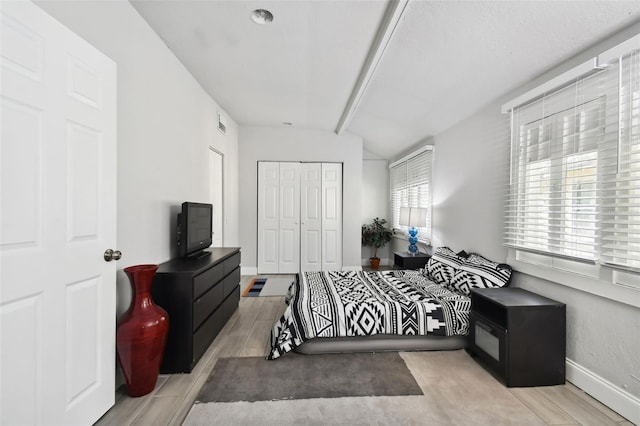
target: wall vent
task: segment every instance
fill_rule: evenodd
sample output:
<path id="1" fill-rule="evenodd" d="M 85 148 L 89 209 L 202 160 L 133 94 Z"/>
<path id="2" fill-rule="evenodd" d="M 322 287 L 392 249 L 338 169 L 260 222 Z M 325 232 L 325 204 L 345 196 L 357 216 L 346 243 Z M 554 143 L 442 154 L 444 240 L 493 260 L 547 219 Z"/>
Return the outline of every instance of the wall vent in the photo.
<path id="1" fill-rule="evenodd" d="M 226 118 L 221 114 L 223 113 L 218 113 L 218 129 L 222 134 L 226 134 Z"/>

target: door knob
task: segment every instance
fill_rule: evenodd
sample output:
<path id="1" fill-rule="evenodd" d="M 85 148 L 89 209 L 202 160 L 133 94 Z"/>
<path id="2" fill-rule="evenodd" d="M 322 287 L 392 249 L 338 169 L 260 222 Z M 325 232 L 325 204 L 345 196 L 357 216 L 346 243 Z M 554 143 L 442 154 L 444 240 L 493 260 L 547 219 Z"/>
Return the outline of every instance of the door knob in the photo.
<path id="1" fill-rule="evenodd" d="M 107 249 L 104 253 L 104 260 L 108 262 L 114 260 L 118 260 L 122 257 L 122 253 L 118 250 Z"/>

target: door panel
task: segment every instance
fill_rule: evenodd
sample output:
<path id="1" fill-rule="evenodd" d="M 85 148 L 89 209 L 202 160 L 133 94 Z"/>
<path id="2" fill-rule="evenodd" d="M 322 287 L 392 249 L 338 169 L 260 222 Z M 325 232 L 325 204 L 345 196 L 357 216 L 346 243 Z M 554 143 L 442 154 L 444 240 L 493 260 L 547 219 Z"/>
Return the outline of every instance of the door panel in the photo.
<path id="1" fill-rule="evenodd" d="M 322 270 L 341 270 L 342 266 L 342 164 L 332 163 L 322 163 Z"/>
<path id="2" fill-rule="evenodd" d="M 54 424 L 93 424 L 115 401 L 115 264 L 103 260 L 104 249 L 116 247 L 116 68 L 114 63 L 30 2 L 2 2 L 1 89 L 2 127 L 0 152 L 2 219 L 0 223 L 0 259 L 2 266 L 0 281 L 1 359 L 1 424 L 43 423 Z"/>
<path id="3" fill-rule="evenodd" d="M 301 255 L 305 262 L 302 266 L 304 266 L 304 271 L 320 271 L 322 266 L 321 251 L 321 242 L 322 236 L 320 230 L 308 230 L 304 233 L 305 237 L 304 245 L 301 250 Z"/>
<path id="4" fill-rule="evenodd" d="M 271 265 L 275 268 L 277 268 L 278 260 L 277 253 L 278 241 L 279 235 L 277 230 L 264 230 L 262 234 L 262 242 L 260 246 L 260 250 L 262 251 L 262 260 L 265 267 L 260 270 L 260 272 L 265 272 L 264 269 L 270 267 L 267 265 Z"/>
<path id="5" fill-rule="evenodd" d="M 86 391 L 99 385 L 100 377 L 99 361 L 93 352 L 99 345 L 98 338 L 99 332 L 102 327 L 99 309 L 95 309 L 100 299 L 99 279 L 92 278 L 67 285 L 66 290 L 66 300 L 67 310 L 66 315 L 67 337 L 67 366 L 66 371 L 67 377 L 66 400 L 67 406 L 83 396 Z M 75 318 L 83 318 L 83 322 L 77 322 Z"/>
<path id="6" fill-rule="evenodd" d="M 302 163 L 301 168 L 301 239 L 300 243 L 301 249 L 301 271 L 320 271 L 322 268 L 321 251 L 322 213 L 322 172 L 321 163 Z"/>
<path id="7" fill-rule="evenodd" d="M 102 143 L 102 133 L 75 123 L 67 123 L 67 164 L 68 168 L 67 185 L 68 203 L 67 207 L 68 217 L 67 229 L 68 233 L 67 239 L 71 242 L 75 242 L 87 239 L 94 239 L 98 238 L 99 216 L 100 208 L 99 204 L 100 172 L 100 152 L 103 148 Z"/>
<path id="8" fill-rule="evenodd" d="M 280 196 L 280 210 L 279 227 L 280 237 L 278 273 L 299 273 L 300 264 L 300 163 L 280 163 L 280 164 L 280 180 L 279 184 Z"/>
<path id="9" fill-rule="evenodd" d="M 258 169 L 258 273 L 278 273 L 279 264 L 278 260 L 279 244 L 279 217 L 280 165 L 276 162 L 258 162 Z"/>
<path id="10" fill-rule="evenodd" d="M 44 181 L 41 167 L 44 148 L 43 133 L 43 120 L 41 107 L 35 106 L 29 106 L 7 98 L 3 97 L 1 101 L 2 115 L 2 140 L 7 142 L 3 144 L 1 160 L 2 174 L 8 178 L 1 181 L 2 189 L 0 196 L 3 208 L 0 216 L 2 221 L 2 250 L 24 249 L 28 247 L 33 248 L 43 245 L 42 236 L 43 225 L 42 214 L 44 201 L 43 196 Z M 12 191 L 9 187 L 20 181 L 21 191 Z M 36 100 L 31 100 L 31 104 L 42 104 Z M 5 208 L 5 206 L 21 206 L 21 208 Z M 19 222 L 21 226 L 11 226 Z"/>
<path id="11" fill-rule="evenodd" d="M 280 265 L 288 265 L 285 268 L 289 265 L 293 265 L 297 257 L 297 249 L 298 243 L 295 231 L 289 229 L 285 229 L 280 231 L 280 257 L 279 261 Z M 279 270 L 278 272 L 282 273 L 284 271 Z"/>
<path id="12" fill-rule="evenodd" d="M 325 248 L 323 255 L 323 265 L 334 265 L 338 264 L 338 260 L 337 256 L 338 252 L 337 248 L 339 243 L 338 238 L 338 232 L 334 230 L 325 230 L 323 233 L 322 243 Z"/>
<path id="13" fill-rule="evenodd" d="M 2 378 L 1 382 L 2 402 L 2 424 L 42 424 L 42 408 L 43 390 L 42 383 L 43 379 L 42 370 L 44 364 L 42 346 L 42 334 L 43 298 L 41 293 L 4 303 L 0 309 L 0 320 L 2 335 Z M 20 324 L 20 329 L 8 326 L 10 324 Z M 20 389 L 10 388 L 20 383 Z"/>

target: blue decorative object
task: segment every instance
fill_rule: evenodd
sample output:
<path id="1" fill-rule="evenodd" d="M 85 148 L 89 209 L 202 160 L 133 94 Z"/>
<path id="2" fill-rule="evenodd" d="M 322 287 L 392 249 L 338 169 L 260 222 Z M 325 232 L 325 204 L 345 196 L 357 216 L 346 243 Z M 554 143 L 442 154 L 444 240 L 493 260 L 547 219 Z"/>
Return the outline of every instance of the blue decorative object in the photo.
<path id="1" fill-rule="evenodd" d="M 408 242 L 409 240 L 408 252 L 414 255 L 418 252 L 417 241 L 418 243 L 417 233 L 418 235 L 418 229 L 414 227 L 410 227 L 408 231 L 409 235 Z"/>
<path id="2" fill-rule="evenodd" d="M 408 252 L 412 255 L 418 254 L 418 249 L 417 245 L 418 239 L 417 235 L 419 231 L 418 227 L 425 227 L 427 220 L 427 208 L 407 207 L 401 207 L 399 219 L 399 224 L 402 225 L 408 226 L 409 242 Z"/>

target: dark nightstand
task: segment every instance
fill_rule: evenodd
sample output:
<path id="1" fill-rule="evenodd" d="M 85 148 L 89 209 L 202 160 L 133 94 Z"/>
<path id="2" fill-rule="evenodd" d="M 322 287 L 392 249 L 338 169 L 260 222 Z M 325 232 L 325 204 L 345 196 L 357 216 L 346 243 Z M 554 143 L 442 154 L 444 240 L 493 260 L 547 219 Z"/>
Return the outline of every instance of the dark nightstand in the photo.
<path id="1" fill-rule="evenodd" d="M 565 383 L 566 325 L 566 305 L 520 288 L 501 288 L 499 289 L 471 289 L 471 300 L 469 348 L 471 353 L 477 355 L 485 366 L 509 387 L 561 385 Z"/>
<path id="2" fill-rule="evenodd" d="M 415 269 L 424 268 L 427 262 L 430 257 L 430 255 L 423 253 L 416 253 L 416 255 L 412 255 L 407 252 L 394 252 L 394 265 L 396 269 Z"/>

